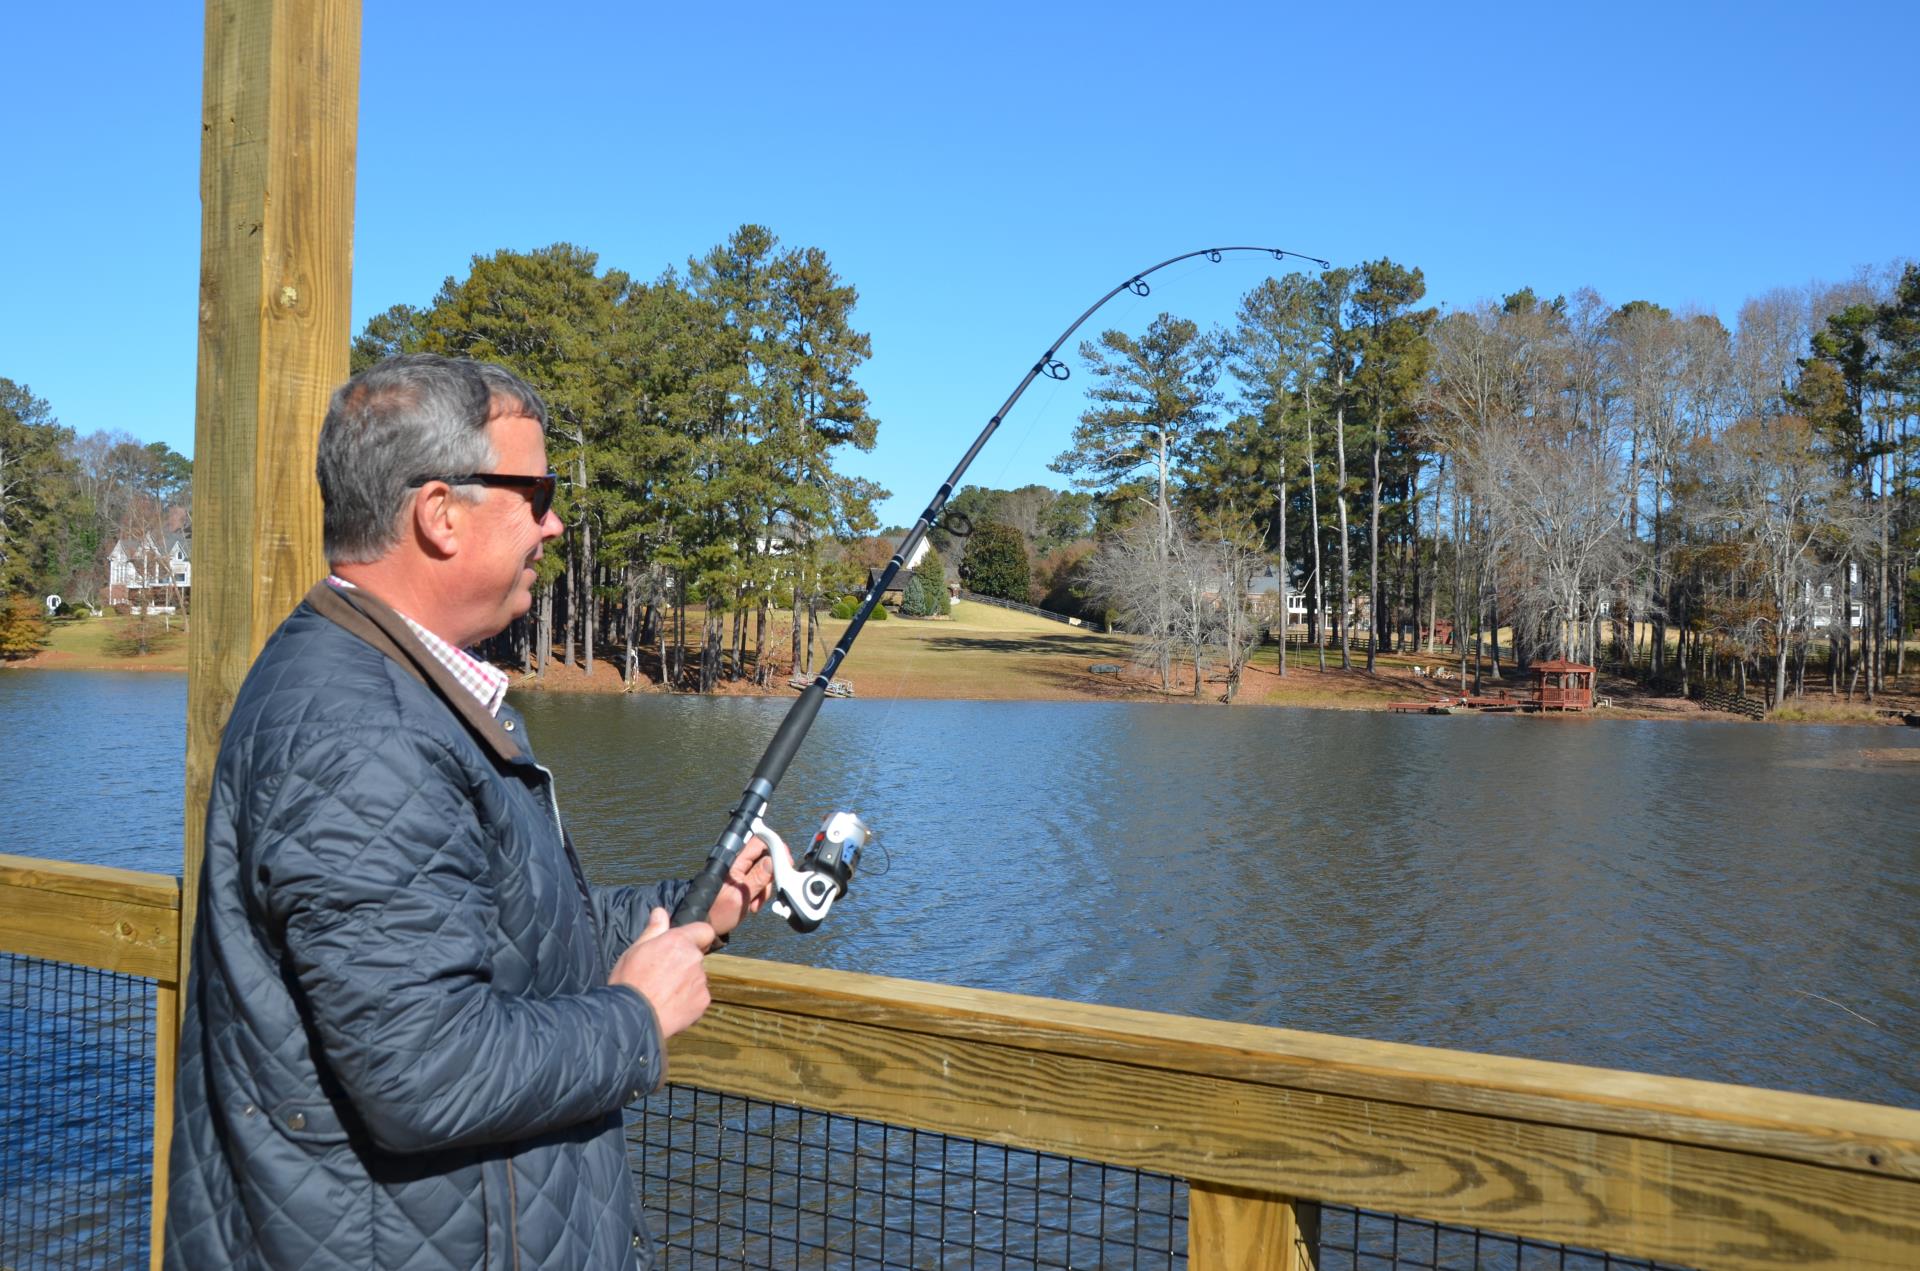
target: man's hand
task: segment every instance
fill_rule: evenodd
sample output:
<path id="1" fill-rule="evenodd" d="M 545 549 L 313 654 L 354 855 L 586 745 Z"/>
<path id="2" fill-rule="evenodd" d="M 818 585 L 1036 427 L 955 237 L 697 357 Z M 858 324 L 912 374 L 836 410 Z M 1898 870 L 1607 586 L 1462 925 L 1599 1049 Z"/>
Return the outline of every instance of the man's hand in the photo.
<path id="1" fill-rule="evenodd" d="M 772 864 L 767 844 L 757 836 L 752 836 L 735 859 L 726 882 L 710 907 L 708 920 L 715 932 L 722 935 L 732 932 L 747 914 L 757 913 L 772 896 L 773 882 Z"/>
<path id="2" fill-rule="evenodd" d="M 671 913 L 665 907 L 654 909 L 642 934 L 618 959 L 609 977 L 609 984 L 623 985 L 641 994 L 652 1005 L 665 1039 L 684 1031 L 700 1018 L 711 1001 L 702 957 L 717 938 L 713 926 L 700 921 L 676 928 L 670 926 Z"/>

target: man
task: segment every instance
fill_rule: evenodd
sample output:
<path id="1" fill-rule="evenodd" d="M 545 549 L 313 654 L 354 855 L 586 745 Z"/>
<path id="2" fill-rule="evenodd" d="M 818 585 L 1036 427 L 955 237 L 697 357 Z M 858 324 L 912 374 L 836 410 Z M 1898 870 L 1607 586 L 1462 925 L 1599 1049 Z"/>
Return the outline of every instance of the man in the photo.
<path id="1" fill-rule="evenodd" d="M 237 697 L 222 743 L 208 809 L 205 864 L 184 1013 L 165 1258 L 169 1268 L 630 1268 L 653 1260 L 629 1171 L 621 1110 L 665 1080 L 665 1040 L 695 1022 L 708 1003 L 702 953 L 768 897 L 771 869 L 757 840 L 743 854 L 707 923 L 667 926 L 684 885 L 589 887 L 559 816 L 551 774 L 534 760 L 520 716 L 502 703 L 507 677 L 462 651 L 526 612 L 543 546 L 561 534 L 544 444 L 545 407 L 530 386 L 495 366 L 424 355 L 389 359 L 336 391 L 318 442 L 326 550 L 333 571 L 271 636 Z"/>

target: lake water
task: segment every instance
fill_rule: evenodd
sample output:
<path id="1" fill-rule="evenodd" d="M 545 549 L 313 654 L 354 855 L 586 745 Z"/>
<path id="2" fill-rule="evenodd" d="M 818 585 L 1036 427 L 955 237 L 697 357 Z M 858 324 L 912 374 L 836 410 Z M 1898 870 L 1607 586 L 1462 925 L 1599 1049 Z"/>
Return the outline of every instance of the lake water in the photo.
<path id="1" fill-rule="evenodd" d="M 882 844 L 822 930 L 802 937 L 769 918 L 748 925 L 731 951 L 766 958 L 1292 1028 L 1710 1078 L 1920 1107 L 1920 764 L 1883 757 L 1920 752 L 1920 734 L 1909 730 L 1508 718 L 1439 718 L 1269 709 L 1063 703 L 878 702 L 830 701 L 775 803 L 775 824 L 797 841 L 837 806 L 862 812 Z M 185 683 L 178 675 L 0 673 L 0 850 L 168 872 L 179 870 Z M 694 872 L 787 704 L 773 700 L 527 696 L 519 700 L 596 882 L 639 881 Z"/>

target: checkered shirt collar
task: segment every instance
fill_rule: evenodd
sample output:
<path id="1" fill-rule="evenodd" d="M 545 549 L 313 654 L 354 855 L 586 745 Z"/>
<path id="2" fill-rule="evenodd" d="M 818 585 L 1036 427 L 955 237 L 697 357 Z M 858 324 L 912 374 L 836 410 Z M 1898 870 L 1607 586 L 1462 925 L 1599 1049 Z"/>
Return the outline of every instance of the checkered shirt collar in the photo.
<path id="1" fill-rule="evenodd" d="M 427 651 L 492 715 L 497 716 L 511 680 L 506 673 L 454 646 L 417 623 L 407 615 L 395 610 Z M 341 590 L 356 590 L 355 585 L 337 576 L 330 575 L 326 581 Z"/>

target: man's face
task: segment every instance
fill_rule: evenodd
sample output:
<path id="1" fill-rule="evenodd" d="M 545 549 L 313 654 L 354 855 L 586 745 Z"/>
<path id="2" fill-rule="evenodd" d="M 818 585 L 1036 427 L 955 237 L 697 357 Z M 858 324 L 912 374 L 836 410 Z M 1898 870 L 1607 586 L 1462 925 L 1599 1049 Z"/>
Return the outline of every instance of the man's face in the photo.
<path id="1" fill-rule="evenodd" d="M 470 505 L 472 593 L 483 608 L 485 627 L 480 639 L 497 633 L 530 608 L 536 563 L 543 554 L 544 545 L 564 533 L 564 525 L 551 509 L 536 523 L 527 492 L 512 488 L 468 487 L 485 491 L 477 504 Z M 488 424 L 488 437 L 498 459 L 490 471 L 503 474 L 538 476 L 549 471 L 543 433 L 537 420 L 521 415 L 505 415 Z"/>

